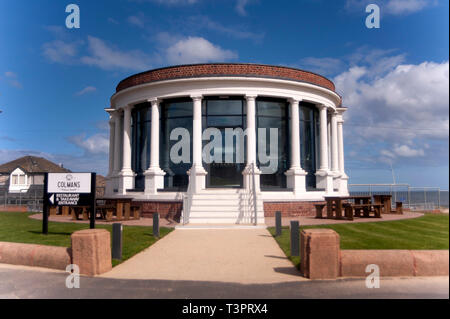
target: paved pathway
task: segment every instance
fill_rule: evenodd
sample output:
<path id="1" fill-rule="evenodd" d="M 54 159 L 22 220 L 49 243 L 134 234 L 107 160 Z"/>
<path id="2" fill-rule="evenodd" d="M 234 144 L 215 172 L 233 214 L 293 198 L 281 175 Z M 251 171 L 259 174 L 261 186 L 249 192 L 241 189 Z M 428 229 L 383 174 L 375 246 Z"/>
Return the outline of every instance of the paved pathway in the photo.
<path id="1" fill-rule="evenodd" d="M 275 241 L 266 229 L 217 229 L 213 230 L 193 229 L 177 229 L 150 247 L 123 263 L 117 266 L 111 271 L 101 276 L 110 278 L 135 279 L 203 281 L 226 282 L 230 283 L 263 284 L 306 280 L 286 257 Z"/>

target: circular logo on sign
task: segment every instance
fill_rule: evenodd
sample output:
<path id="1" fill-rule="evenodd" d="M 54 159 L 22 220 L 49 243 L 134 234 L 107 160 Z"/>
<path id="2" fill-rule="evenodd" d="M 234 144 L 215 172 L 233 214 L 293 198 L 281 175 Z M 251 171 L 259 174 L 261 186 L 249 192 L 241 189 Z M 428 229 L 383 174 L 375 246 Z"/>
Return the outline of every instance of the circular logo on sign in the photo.
<path id="1" fill-rule="evenodd" d="M 67 174 L 66 176 L 66 180 L 69 181 L 70 181 L 74 178 L 73 177 L 71 174 Z"/>

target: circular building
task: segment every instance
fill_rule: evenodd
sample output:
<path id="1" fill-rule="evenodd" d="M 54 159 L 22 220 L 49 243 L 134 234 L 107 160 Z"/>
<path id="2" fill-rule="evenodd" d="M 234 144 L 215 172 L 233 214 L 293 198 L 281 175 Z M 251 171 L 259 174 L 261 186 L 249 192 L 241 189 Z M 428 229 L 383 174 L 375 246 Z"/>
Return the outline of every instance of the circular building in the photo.
<path id="1" fill-rule="evenodd" d="M 109 171 L 106 184 L 107 196 L 132 196 L 135 202 L 140 202 L 143 214 L 156 212 L 170 214 L 186 223 L 264 223 L 264 216 L 272 216 L 276 210 L 288 215 L 309 214 L 313 208 L 313 202 L 322 201 L 325 195 L 347 195 L 347 178 L 344 169 L 343 129 L 343 114 L 345 110 L 332 82 L 321 75 L 288 67 L 254 64 L 238 64 L 220 63 L 173 66 L 139 73 L 122 80 L 111 98 L 110 119 L 110 140 Z"/>

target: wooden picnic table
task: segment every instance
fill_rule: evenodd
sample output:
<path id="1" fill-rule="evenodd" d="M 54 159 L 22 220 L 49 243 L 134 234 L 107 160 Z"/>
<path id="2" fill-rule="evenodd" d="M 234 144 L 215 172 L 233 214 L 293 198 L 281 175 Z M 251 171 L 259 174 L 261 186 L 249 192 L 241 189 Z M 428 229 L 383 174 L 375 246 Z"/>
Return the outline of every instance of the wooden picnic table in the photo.
<path id="1" fill-rule="evenodd" d="M 327 218 L 331 219 L 333 218 L 338 219 L 342 219 L 344 218 L 342 213 L 343 209 L 343 201 L 352 200 L 354 201 L 355 205 L 367 205 L 371 204 L 371 196 L 324 196 L 327 204 Z"/>
<path id="2" fill-rule="evenodd" d="M 115 211 L 116 215 L 116 221 L 125 220 L 129 220 L 131 215 L 132 207 L 132 203 L 133 197 L 128 197 L 124 196 L 122 197 L 101 197 L 97 198 L 97 201 L 103 201 L 106 203 L 102 207 L 106 210 L 111 212 Z M 111 214 L 107 213 L 103 215 L 105 219 L 108 220 L 112 219 Z M 133 214 L 135 219 L 139 219 L 139 212 L 136 213 L 133 209 Z M 112 207 L 116 208 L 111 210 Z"/>
<path id="3" fill-rule="evenodd" d="M 392 196 L 390 195 L 373 195 L 375 204 L 379 204 L 382 205 L 382 213 L 386 214 L 391 212 L 391 200 Z"/>

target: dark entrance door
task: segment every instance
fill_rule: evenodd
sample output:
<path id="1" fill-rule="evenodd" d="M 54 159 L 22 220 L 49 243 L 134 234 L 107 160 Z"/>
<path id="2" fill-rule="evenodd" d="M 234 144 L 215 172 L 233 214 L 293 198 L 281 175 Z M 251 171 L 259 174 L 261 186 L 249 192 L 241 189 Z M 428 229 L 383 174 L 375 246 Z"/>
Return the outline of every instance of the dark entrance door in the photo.
<path id="1" fill-rule="evenodd" d="M 204 100 L 203 109 L 203 125 L 204 129 L 211 128 L 217 129 L 220 133 L 222 146 L 220 156 L 221 160 L 203 164 L 208 173 L 206 179 L 206 186 L 209 188 L 239 188 L 243 186 L 243 177 L 242 172 L 245 167 L 245 154 L 243 138 L 243 134 L 245 127 L 244 100 L 239 97 L 212 97 Z M 211 141 L 203 141 L 204 146 Z"/>

